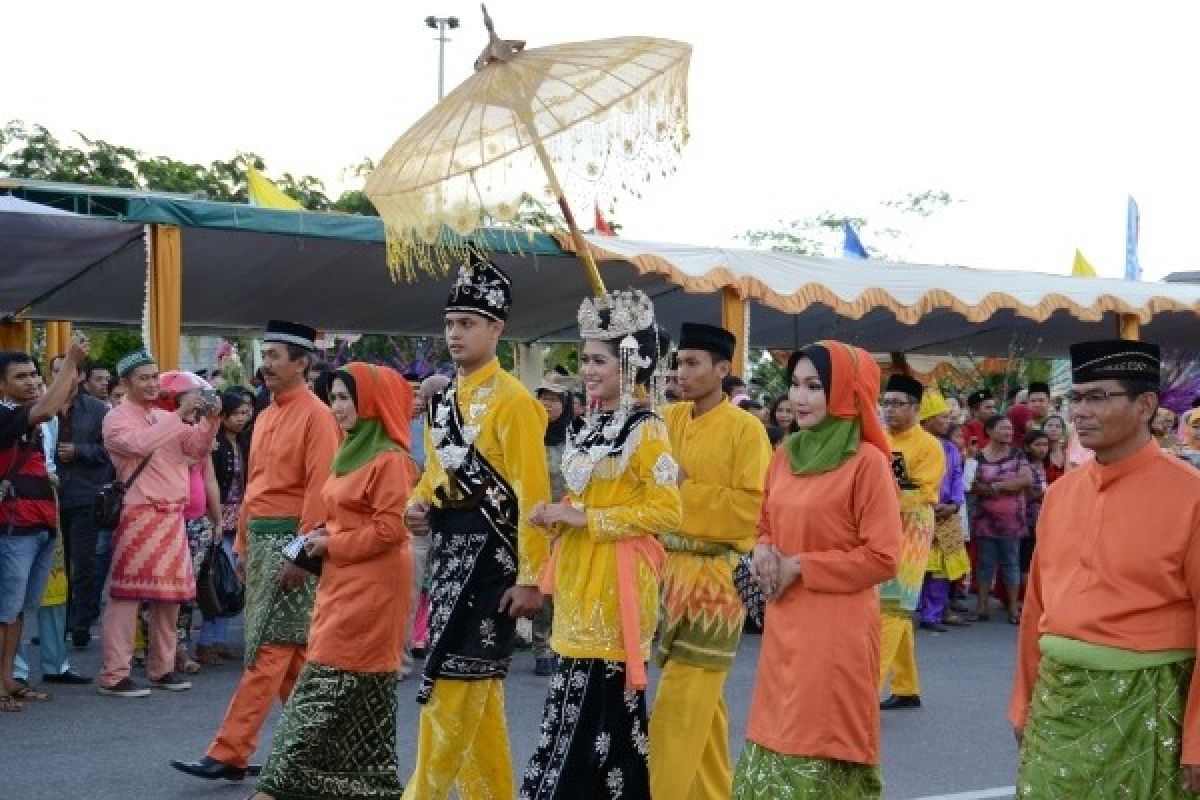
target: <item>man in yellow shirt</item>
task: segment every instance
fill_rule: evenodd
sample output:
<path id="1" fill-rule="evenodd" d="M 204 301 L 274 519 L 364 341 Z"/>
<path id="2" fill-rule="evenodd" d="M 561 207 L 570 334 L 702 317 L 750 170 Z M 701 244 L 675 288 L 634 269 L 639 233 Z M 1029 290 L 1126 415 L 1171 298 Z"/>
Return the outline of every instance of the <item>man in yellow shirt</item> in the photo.
<path id="1" fill-rule="evenodd" d="M 651 790 L 655 800 L 724 800 L 732 792 L 732 765 L 728 748 L 728 721 L 722 689 L 739 644 L 745 612 L 734 585 L 733 570 L 740 555 L 753 550 L 765 476 L 772 454 L 763 424 L 749 413 L 732 405 L 722 392 L 722 381 L 729 375 L 737 338 L 723 328 L 684 322 L 677 357 L 679 387 L 683 401 L 667 407 L 664 414 L 675 459 L 680 464 L 679 483 L 683 506 L 682 529 L 660 536 L 668 554 L 663 574 L 662 599 L 665 617 L 656 659 L 663 669 L 649 726 Z"/>
<path id="2" fill-rule="evenodd" d="M 415 769 L 403 795 L 404 800 L 445 800 L 456 787 L 461 800 L 510 797 L 515 795 L 505 716 L 503 684 L 514 652 L 516 616 L 532 617 L 541 607 L 543 598 L 536 585 L 549 550 L 546 535 L 527 520 L 533 508 L 549 499 L 550 488 L 543 439 L 547 412 L 515 378 L 500 369 L 495 351 L 512 303 L 509 277 L 478 253 L 472 253 L 471 262 L 463 267 L 446 303 L 446 340 L 457 369 L 455 380 L 429 403 L 425 429 L 426 468 L 406 511 L 406 522 L 413 535 L 435 534 L 429 556 L 430 591 L 429 640 L 418 701 L 421 707 Z"/>
<path id="3" fill-rule="evenodd" d="M 882 401 L 885 422 L 892 451 L 893 469 L 901 495 L 902 547 L 897 576 L 881 586 L 882 637 L 881 648 L 881 686 L 891 676 L 891 694 L 879 706 L 884 710 L 921 707 L 912 616 L 918 602 L 935 530 L 934 508 L 938 501 L 946 464 L 945 454 L 938 439 L 918 425 L 919 409 L 925 389 L 920 382 L 908 375 L 894 374 L 888 379 Z"/>

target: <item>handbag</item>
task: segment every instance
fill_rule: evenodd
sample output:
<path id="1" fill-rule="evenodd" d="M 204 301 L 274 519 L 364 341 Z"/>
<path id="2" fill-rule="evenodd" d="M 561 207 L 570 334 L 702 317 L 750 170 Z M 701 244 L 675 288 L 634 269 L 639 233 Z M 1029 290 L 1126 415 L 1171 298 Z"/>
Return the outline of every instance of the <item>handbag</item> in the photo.
<path id="1" fill-rule="evenodd" d="M 197 577 L 197 602 L 205 619 L 211 620 L 221 617 L 234 617 L 243 610 L 245 602 L 245 590 L 228 555 L 222 546 L 218 538 L 211 547 Z"/>
<path id="2" fill-rule="evenodd" d="M 765 613 L 765 600 L 758 582 L 753 573 L 751 565 L 751 554 L 746 554 L 739 557 L 733 572 L 735 587 L 746 609 L 747 615 L 750 620 L 760 631 L 764 625 Z"/>
<path id="3" fill-rule="evenodd" d="M 92 519 L 97 528 L 101 530 L 115 530 L 120 519 L 125 493 L 145 468 L 153 456 L 152 452 L 144 457 L 127 481 L 113 480 L 99 489 L 92 503 Z"/>

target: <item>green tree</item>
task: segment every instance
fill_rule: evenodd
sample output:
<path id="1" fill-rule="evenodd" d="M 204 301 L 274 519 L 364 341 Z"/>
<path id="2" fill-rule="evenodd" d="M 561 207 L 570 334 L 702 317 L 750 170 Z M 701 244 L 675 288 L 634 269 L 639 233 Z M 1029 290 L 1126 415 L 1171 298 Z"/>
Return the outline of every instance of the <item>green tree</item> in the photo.
<path id="1" fill-rule="evenodd" d="M 842 214 L 832 211 L 825 211 L 816 215 L 788 221 L 780 220 L 775 227 L 745 231 L 739 237 L 755 247 L 819 257 L 835 254 L 842 241 L 843 227 L 848 224 L 861 234 L 866 230 L 871 241 L 894 241 L 904 234 L 902 230 L 892 227 L 874 226 L 866 218 Z M 903 217 L 911 216 L 927 219 L 939 210 L 958 201 L 947 192 L 934 190 L 911 192 L 901 197 L 882 201 L 879 206 L 899 213 Z M 864 243 L 872 258 L 888 258 L 887 253 L 876 246 Z"/>

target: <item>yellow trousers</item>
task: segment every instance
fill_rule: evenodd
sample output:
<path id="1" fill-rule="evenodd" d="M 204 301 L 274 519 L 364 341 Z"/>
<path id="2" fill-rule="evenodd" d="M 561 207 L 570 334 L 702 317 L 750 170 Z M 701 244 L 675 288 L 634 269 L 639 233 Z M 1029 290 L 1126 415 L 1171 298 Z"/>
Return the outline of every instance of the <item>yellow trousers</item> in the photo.
<path id="1" fill-rule="evenodd" d="M 912 696 L 920 695 L 917 664 L 915 654 L 915 638 L 911 614 L 890 614 L 885 612 L 882 617 L 881 655 L 880 668 L 880 688 L 884 686 L 891 674 L 891 690 L 894 695 Z"/>
<path id="2" fill-rule="evenodd" d="M 440 679 L 435 682 L 430 699 L 421 709 L 415 768 L 403 794 L 403 800 L 445 800 L 456 787 L 460 800 L 485 800 L 515 797 L 515 792 L 505 714 L 503 681 L 496 679 L 470 681 Z"/>
<path id="3" fill-rule="evenodd" d="M 649 723 L 649 760 L 651 795 L 656 800 L 728 800 L 732 792 L 733 768 L 728 745 L 728 716 L 722 691 L 727 673 L 668 660 L 661 674 Z"/>

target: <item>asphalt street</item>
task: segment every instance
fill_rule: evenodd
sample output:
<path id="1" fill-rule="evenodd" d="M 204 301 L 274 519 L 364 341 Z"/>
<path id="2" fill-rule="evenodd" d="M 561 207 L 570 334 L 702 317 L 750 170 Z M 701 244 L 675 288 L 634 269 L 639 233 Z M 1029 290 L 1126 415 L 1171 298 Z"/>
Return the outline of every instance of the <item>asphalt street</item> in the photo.
<path id="1" fill-rule="evenodd" d="M 252 793 L 253 783 L 211 783 L 190 778 L 169 768 L 168 760 L 200 757 L 219 723 L 239 675 L 238 665 L 210 668 L 194 678 L 194 690 L 178 693 L 156 692 L 146 699 L 118 699 L 98 695 L 93 687 L 55 687 L 50 703 L 28 704 L 22 713 L 0 715 L 0 800 L 56 800 L 60 798 L 182 800 L 244 798 Z M 943 634 L 918 632 L 918 648 L 924 705 L 920 710 L 885 712 L 883 723 L 883 768 L 888 800 L 981 800 L 1011 797 L 1017 752 L 1004 715 L 1012 673 L 1016 628 L 994 620 Z M 515 770 L 519 772 L 534 748 L 547 679 L 532 675 L 532 656 L 519 652 L 507 685 L 508 722 Z M 731 714 L 731 739 L 736 753 L 742 746 L 759 645 L 758 636 L 747 636 L 725 690 Z M 415 681 L 400 683 L 399 756 L 403 778 L 412 767 L 415 743 Z M 98 641 L 85 650 L 70 653 L 74 667 L 84 674 L 95 675 L 99 663 Z M 279 711 L 275 711 L 264 734 L 256 759 L 265 759 Z"/>

